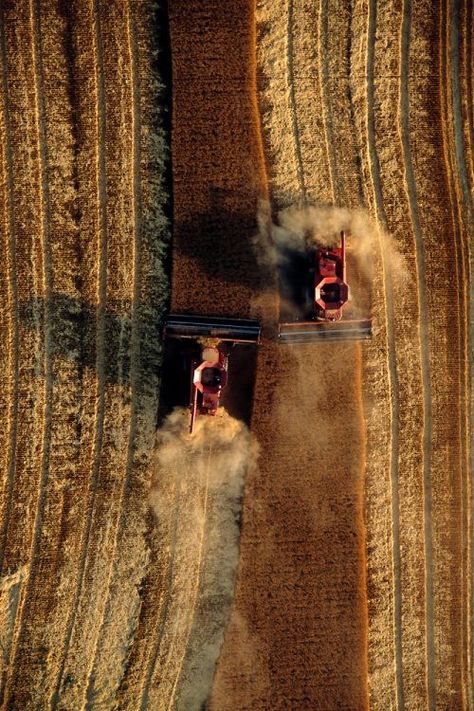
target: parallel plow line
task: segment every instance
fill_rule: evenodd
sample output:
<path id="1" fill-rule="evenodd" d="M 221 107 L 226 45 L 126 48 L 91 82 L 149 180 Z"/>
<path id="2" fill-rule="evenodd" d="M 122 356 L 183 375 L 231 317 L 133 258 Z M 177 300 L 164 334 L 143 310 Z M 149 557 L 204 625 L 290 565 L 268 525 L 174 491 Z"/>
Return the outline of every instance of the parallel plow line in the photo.
<path id="1" fill-rule="evenodd" d="M 37 565 L 42 533 L 42 525 L 46 495 L 46 490 L 49 474 L 49 462 L 51 438 L 53 382 L 51 351 L 51 302 L 52 280 L 50 248 L 49 195 L 47 176 L 48 166 L 48 149 L 46 141 L 45 120 L 40 30 L 40 15 L 39 0 L 30 0 L 29 9 L 33 54 L 33 62 L 35 82 L 34 91 L 35 95 L 40 179 L 41 231 L 43 290 L 45 296 L 44 313 L 44 365 L 45 383 L 42 448 L 42 460 L 30 555 L 29 569 L 22 599 L 19 605 L 17 627 L 14 637 L 11 660 L 4 693 L 8 703 L 9 693 L 14 679 L 16 666 L 26 632 L 25 625 L 29 604 L 37 582 L 35 566 Z"/>
<path id="2" fill-rule="evenodd" d="M 392 277 L 385 250 L 381 249 L 384 274 L 385 298 L 386 334 L 388 354 L 388 372 L 390 388 L 390 407 L 391 411 L 390 434 L 390 477 L 392 525 L 391 530 L 392 548 L 393 592 L 394 671 L 396 688 L 397 711 L 404 711 L 402 636 L 402 591 L 400 545 L 400 501 L 398 481 L 398 463 L 400 438 L 399 423 L 400 410 L 399 391 L 399 383 L 396 352 L 396 342 L 394 326 L 394 299 Z M 374 76 L 374 53 L 377 18 L 377 7 L 376 0 L 370 0 L 368 7 L 366 75 L 367 109 L 367 137 L 370 172 L 377 219 L 383 230 L 388 232 L 386 215 L 384 210 L 379 161 L 376 148 L 375 135 L 374 101 L 375 97 Z"/>
<path id="3" fill-rule="evenodd" d="M 85 523 L 78 566 L 76 589 L 72 600 L 71 609 L 56 685 L 51 701 L 51 708 L 56 709 L 59 702 L 64 673 L 84 584 L 85 574 L 88 558 L 92 524 L 100 472 L 100 466 L 104 428 L 105 404 L 105 324 L 107 269 L 107 227 L 106 204 L 105 151 L 106 126 L 105 109 L 105 88 L 99 7 L 99 0 L 92 0 L 92 13 L 94 20 L 94 50 L 96 98 L 96 126 L 98 137 L 97 145 L 98 157 L 96 171 L 97 205 L 100 244 L 99 255 L 98 303 L 96 321 L 96 362 L 97 386 L 93 460 L 85 518 Z"/>

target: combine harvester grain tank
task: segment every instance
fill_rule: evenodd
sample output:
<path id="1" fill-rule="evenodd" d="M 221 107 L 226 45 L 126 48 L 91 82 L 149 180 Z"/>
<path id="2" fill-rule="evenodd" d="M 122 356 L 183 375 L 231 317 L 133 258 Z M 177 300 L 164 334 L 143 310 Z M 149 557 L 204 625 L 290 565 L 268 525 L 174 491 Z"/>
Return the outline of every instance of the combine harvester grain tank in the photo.
<path id="1" fill-rule="evenodd" d="M 164 332 L 165 337 L 192 340 L 196 341 L 197 346 L 201 344 L 200 359 L 192 358 L 190 365 L 190 419 L 189 432 L 193 433 L 197 415 L 215 415 L 219 406 L 221 394 L 228 380 L 229 357 L 233 347 L 240 344 L 258 344 L 261 340 L 261 328 L 259 322 L 255 320 L 182 314 L 170 314 L 166 320 Z"/>
<path id="2" fill-rule="evenodd" d="M 308 253 L 308 303 L 306 307 L 305 318 L 279 323 L 279 341 L 286 344 L 315 342 L 333 340 L 359 340 L 371 338 L 372 332 L 372 318 L 351 318 L 348 307 L 350 295 L 346 272 L 346 232 L 340 231 L 340 245 L 336 247 L 320 246 L 314 251 Z"/>

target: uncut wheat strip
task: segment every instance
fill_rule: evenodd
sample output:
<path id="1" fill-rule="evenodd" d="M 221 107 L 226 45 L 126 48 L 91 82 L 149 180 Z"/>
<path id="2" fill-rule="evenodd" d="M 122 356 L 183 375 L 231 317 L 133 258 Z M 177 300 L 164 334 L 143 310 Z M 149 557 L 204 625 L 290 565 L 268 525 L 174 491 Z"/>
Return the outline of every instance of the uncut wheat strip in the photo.
<path id="1" fill-rule="evenodd" d="M 88 476 L 88 489 L 75 588 L 72 598 L 55 687 L 51 699 L 51 709 L 57 709 L 66 675 L 70 651 L 82 590 L 85 583 L 86 567 L 98 484 L 104 425 L 106 376 L 105 371 L 105 309 L 107 266 L 107 237 L 105 167 L 105 126 L 104 83 L 101 51 L 98 39 L 99 27 L 96 15 L 96 6 L 92 0 L 89 4 L 80 3 L 74 4 L 75 18 L 76 46 L 91 48 L 92 62 L 86 52 L 80 56 L 79 66 L 88 95 L 82 95 L 79 108 L 85 136 L 85 143 L 78 157 L 80 175 L 84 177 L 80 198 L 84 208 L 84 231 L 91 239 L 85 243 L 84 296 L 95 308 L 94 324 L 95 328 L 95 376 L 83 385 L 94 390 L 94 406 L 86 421 L 87 432 L 84 439 L 91 447 Z"/>
<path id="2" fill-rule="evenodd" d="M 52 283 L 50 241 L 49 189 L 47 181 L 48 159 L 48 149 L 46 141 L 40 49 L 37 6 L 30 1 L 29 10 L 29 21 L 33 51 L 33 60 L 38 152 L 39 157 L 41 222 L 40 234 L 42 258 L 42 270 L 44 298 L 44 406 L 42 444 L 42 457 L 31 547 L 29 569 L 25 584 L 24 594 L 18 608 L 18 623 L 13 640 L 10 667 L 5 686 L 5 696 L 8 701 L 16 670 L 20 648 L 27 634 L 25 624 L 31 599 L 37 580 L 37 565 L 40 549 L 46 494 L 49 472 L 49 461 L 51 442 L 52 401 L 53 393 L 53 380 L 51 350 L 51 287 Z"/>
<path id="3" fill-rule="evenodd" d="M 3 431 L 7 435 L 2 450 L 3 463 L 2 470 L 3 493 L 1 497 L 2 505 L 0 540 L 0 570 L 3 566 L 3 556 L 13 500 L 13 486 L 16 463 L 19 399 L 19 323 L 16 244 L 17 229 L 14 202 L 14 177 L 12 133 L 9 102 L 8 69 L 4 27 L 4 7 L 0 4 L 0 42 L 2 101 L 0 117 L 0 128 L 2 159 L 1 201 L 2 205 L 2 253 L 7 257 L 2 263 L 5 267 L 5 276 L 2 272 L 2 283 L 6 285 L 3 293 L 7 296 L 2 306 L 2 333 L 8 332 L 8 337 L 1 340 L 5 345 L 5 353 L 2 346 L 2 370 L 8 372 L 8 379 L 3 386 L 4 396 L 2 411 L 8 416 Z"/>
<path id="4" fill-rule="evenodd" d="M 420 318 L 419 324 L 423 407 L 423 465 L 424 509 L 425 588 L 427 701 L 429 710 L 434 708 L 436 688 L 434 633 L 433 569 L 432 475 L 432 431 L 433 425 L 432 406 L 431 371 L 429 355 L 430 349 L 428 301 L 426 290 L 426 259 L 423 233 L 418 209 L 417 192 L 410 141 L 409 104 L 409 52 L 410 48 L 412 7 L 411 0 L 404 0 L 400 38 L 400 73 L 399 102 L 398 106 L 406 189 L 414 238 L 417 272 L 418 298 Z"/>
<path id="5" fill-rule="evenodd" d="M 42 286 L 41 261 L 37 255 L 39 243 L 34 238 L 39 229 L 35 202 L 39 194 L 34 89 L 32 74 L 31 44 L 28 33 L 28 5 L 23 5 L 17 17 L 14 7 L 3 4 L 2 9 L 2 63 L 5 70 L 4 78 L 8 84 L 4 95 L 8 105 L 13 184 L 10 196 L 16 231 L 15 250 L 15 264 L 17 276 L 18 301 L 40 298 Z M 16 432 L 16 451 L 10 454 L 16 461 L 9 480 L 12 490 L 2 522 L 2 547 L 0 553 L 1 568 L 11 572 L 28 561 L 34 519 L 24 513 L 34 508 L 37 492 L 36 480 L 39 457 L 39 442 L 32 436 L 42 419 L 42 394 L 39 364 L 41 356 L 40 316 L 36 308 L 31 315 L 36 328 L 32 329 L 25 326 L 24 319 L 18 319 L 19 399 L 28 406 L 19 408 Z M 17 21 L 12 23 L 12 13 Z M 27 85 L 25 76 L 31 81 Z"/>
<path id="6" fill-rule="evenodd" d="M 293 31 L 293 18 L 295 7 L 293 0 L 288 3 L 281 0 L 277 4 L 268 2 L 268 0 L 258 0 L 256 10 L 257 39 L 256 44 L 257 66 L 257 74 L 261 92 L 269 103 L 267 106 L 276 108 L 281 103 L 285 103 L 289 110 L 282 114 L 283 123 L 279 125 L 268 120 L 272 112 L 268 111 L 262 114 L 263 134 L 264 145 L 270 143 L 270 151 L 276 144 L 288 171 L 292 171 L 297 182 L 300 199 L 306 201 L 306 187 L 302 164 L 301 145 L 298 139 L 298 120 L 296 104 L 294 76 L 293 49 L 294 38 Z M 268 166 L 276 202 L 286 204 L 291 201 L 292 197 L 287 195 L 284 184 L 280 184 L 280 176 L 275 166 L 270 163 Z M 289 142 L 285 139 L 289 132 L 297 136 L 296 142 Z M 269 56 L 273 57 L 275 68 L 271 67 L 266 61 Z"/>
<path id="7" fill-rule="evenodd" d="M 132 138 L 130 176 L 132 191 L 133 252 L 133 283 L 130 350 L 130 375 L 131 403 L 130 424 L 125 474 L 120 495 L 119 512 L 115 530 L 113 551 L 110 557 L 110 567 L 107 586 L 108 592 L 100 633 L 97 639 L 92 667 L 91 676 L 95 679 L 109 678 L 111 687 L 115 678 L 115 690 L 108 689 L 107 693 L 115 695 L 125 670 L 125 658 L 118 655 L 115 660 L 111 641 L 120 623 L 123 629 L 118 631 L 121 648 L 126 650 L 135 634 L 134 626 L 138 626 L 138 609 L 142 603 L 137 594 L 137 589 L 145 573 L 144 567 L 147 554 L 143 547 L 144 519 L 145 512 L 143 501 L 137 501 L 135 510 L 130 507 L 130 499 L 132 483 L 131 478 L 136 472 L 135 452 L 136 446 L 140 374 L 140 336 L 139 327 L 141 284 L 141 241 L 142 205 L 140 178 L 141 149 L 140 144 L 141 123 L 140 114 L 139 55 L 135 23 L 131 7 L 128 5 L 125 20 L 127 27 L 127 47 L 129 58 L 130 83 L 132 95 L 132 113 L 130 128 Z M 135 620 L 130 623 L 130 600 L 135 600 Z M 101 693 L 97 697 L 97 704 L 102 700 Z"/>
<path id="8" fill-rule="evenodd" d="M 328 157 L 335 203 L 349 207 L 356 207 L 362 205 L 364 199 L 360 164 L 358 160 L 360 149 L 356 142 L 357 135 L 354 123 L 354 110 L 351 84 L 349 80 L 350 68 L 350 59 L 352 52 L 352 9 L 340 0 L 321 0 L 318 22 L 317 39 L 320 68 L 320 91 Z"/>
<path id="9" fill-rule="evenodd" d="M 81 457 L 78 435 L 82 411 L 78 336 L 75 317 L 80 304 L 77 288 L 78 261 L 74 201 L 74 166 L 71 107 L 69 93 L 67 59 L 65 55 L 65 21 L 55 5 L 43 0 L 35 5 L 38 31 L 38 52 L 43 96 L 45 136 L 48 147 L 48 169 L 51 275 L 54 288 L 51 305 L 53 328 L 52 334 L 54 390 L 52 405 L 50 471 L 46 491 L 42 537 L 37 566 L 37 576 L 41 583 L 33 592 L 26 621 L 28 634 L 19 652 L 13 690 L 17 705 L 27 707 L 31 699 L 48 697 L 56 674 L 56 661 L 61 656 L 60 642 L 63 638 L 74 577 L 76 553 L 80 538 L 80 518 L 74 513 L 82 506 L 85 484 L 78 465 Z M 48 650 L 48 663 L 38 668 L 31 664 L 31 656 L 40 654 L 38 650 Z M 69 304 L 66 311 L 63 304 Z"/>
<path id="10" fill-rule="evenodd" d="M 2 77 L 1 83 L 3 100 L 0 112 L 0 149 L 1 153 L 0 174 L 0 201 L 1 219 L 0 240 L 2 253 L 6 258 L 2 260 L 0 280 L 3 298 L 1 306 L 0 325 L 3 336 L 0 346 L 1 369 L 6 375 L 2 383 L 1 406 L 4 419 L 2 423 L 1 462 L 2 492 L 0 499 L 2 503 L 2 523 L 0 537 L 0 555 L 2 560 L 12 505 L 15 465 L 19 402 L 19 365 L 18 288 L 16 274 L 16 218 L 14 206 L 13 166 L 10 115 L 8 100 L 8 85 L 3 15 L 3 7 L 0 7 L 0 66 Z M 9 660 L 20 592 L 23 575 L 18 572 L 11 576 L 3 575 L 0 584 L 0 641 L 2 652 L 2 668 Z"/>
<path id="11" fill-rule="evenodd" d="M 399 441 L 406 445 L 398 448 L 398 472 L 401 602 L 401 636 L 403 667 L 403 703 L 413 708 L 423 708 L 425 690 L 425 672 L 424 649 L 425 644 L 424 599 L 423 514 L 422 445 L 420 433 L 423 413 L 419 397 L 422 388 L 421 377 L 420 347 L 417 332 L 418 313 L 401 282 L 398 278 L 393 284 L 395 310 L 392 330 L 394 335 L 399 397 Z M 374 146 L 371 156 L 377 158 L 380 178 L 381 199 L 385 210 L 388 231 L 392 235 L 395 247 L 408 263 L 414 261 L 414 247 L 411 226 L 407 220 L 408 208 L 404 185 L 404 163 L 397 125 L 392 119 L 399 103 L 400 45 L 401 17 L 399 7 L 395 12 L 390 2 L 376 5 L 377 17 L 373 16 L 372 22 L 376 22 L 374 50 L 370 63 L 373 67 L 373 94 L 370 98 L 369 127 L 373 117 Z M 373 691 L 376 695 L 382 691 L 374 687 Z"/>
<path id="12" fill-rule="evenodd" d="M 148 523 L 146 537 L 150 552 L 147 574 L 142 584 L 140 614 L 134 638 L 129 650 L 126 668 L 117 696 L 117 706 L 126 710 L 139 703 L 148 673 L 154 667 L 149 661 L 154 649 L 160 649 L 159 633 L 150 634 L 150 630 L 156 630 L 158 622 L 162 626 L 167 615 L 162 606 L 162 590 L 168 588 L 164 582 L 167 574 L 166 554 L 162 551 L 169 536 L 159 531 L 149 515 L 145 516 L 152 465 L 150 457 L 153 450 L 159 381 L 156 375 L 156 365 L 162 360 L 158 329 L 163 315 L 164 299 L 167 293 L 167 278 L 163 271 L 163 251 L 168 229 L 162 210 L 167 197 L 164 175 L 167 150 L 163 128 L 163 98 L 163 91 L 152 61 L 154 51 L 157 45 L 166 53 L 166 44 L 162 44 L 166 31 L 164 14 L 157 13 L 151 2 L 139 7 L 130 5 L 131 34 L 139 104 L 141 132 L 136 156 L 140 155 L 139 169 L 141 229 L 140 294 L 138 298 L 140 325 L 140 376 L 137 380 L 140 396 L 137 408 L 137 423 L 134 441 L 135 471 L 128 495 L 129 506 Z M 130 526 L 128 517 L 124 522 L 120 542 L 126 546 Z"/>
<path id="13" fill-rule="evenodd" d="M 410 21 L 411 32 L 410 59 L 413 65 L 416 61 L 417 72 L 410 73 L 408 88 L 410 95 L 410 138 L 420 226 L 424 237 L 428 327 L 430 343 L 432 418 L 430 437 L 432 444 L 432 498 L 434 651 L 436 656 L 436 708 L 453 704 L 462 706 L 463 686 L 463 648 L 466 642 L 466 625 L 464 599 L 464 541 L 466 528 L 464 506 L 467 471 L 464 424 L 465 373 L 465 321 L 466 305 L 464 261 L 458 242 L 457 209 L 450 196 L 449 179 L 443 154 L 438 147 L 442 143 L 445 124 L 440 103 L 439 73 L 430 71 L 432 67 L 440 68 L 439 27 L 439 12 L 430 3 L 420 2 L 413 6 Z M 442 383 L 439 378 L 439 372 L 445 372 Z"/>
<path id="14" fill-rule="evenodd" d="M 368 392 L 368 399 L 376 404 L 366 412 L 367 438 L 366 498 L 367 552 L 369 596 L 368 671 L 369 697 L 376 707 L 403 709 L 401 591 L 398 468 L 400 433 L 399 419 L 400 411 L 399 388 L 394 327 L 394 297 L 391 269 L 384 243 L 379 242 L 380 263 L 374 266 L 373 311 L 376 327 L 372 341 L 365 349 L 364 370 L 364 387 Z M 361 167 L 367 202 L 380 230 L 387 232 L 387 220 L 384 208 L 380 169 L 375 140 L 374 95 L 374 55 L 376 23 L 376 4 L 373 0 L 367 6 L 358 4 L 351 19 L 352 33 L 350 79 L 354 120 L 360 146 L 368 146 L 361 154 Z M 389 422 L 389 428 L 381 427 L 380 422 Z M 380 360 L 382 354 L 384 365 L 382 370 Z M 366 83 L 359 81 L 365 75 Z"/>
<path id="15" fill-rule="evenodd" d="M 87 543 L 84 583 L 80 591 L 74 628 L 69 649 L 68 667 L 75 680 L 75 687 L 62 690 L 61 702 L 71 705 L 95 702 L 99 697 L 111 695 L 116 678 L 95 678 L 92 670 L 96 645 L 107 606 L 107 592 L 110 580 L 114 539 L 119 513 L 120 493 L 126 462 L 127 440 L 130 420 L 128 351 L 129 347 L 130 272 L 133 244 L 130 217 L 130 196 L 131 192 L 129 164 L 130 148 L 131 104 L 127 49 L 123 40 L 126 33 L 123 3 L 95 3 L 93 7 L 99 72 L 99 113 L 104 112 L 99 131 L 99 148 L 103 155 L 103 170 L 100 174 L 104 192 L 99 196 L 107 231 L 107 266 L 104 308 L 106 317 L 97 338 L 104 339 L 105 375 L 103 432 L 98 460 L 98 475 Z M 116 651 L 120 659 L 124 652 L 118 629 L 108 641 L 111 664 Z M 134 606 L 134 598 L 127 603 Z M 113 194 L 114 200 L 107 200 Z"/>
<path id="16" fill-rule="evenodd" d="M 8 102 L 11 134 L 13 191 L 11 196 L 15 218 L 16 238 L 15 251 L 19 302 L 35 305 L 42 296 L 43 283 L 41 245 L 36 236 L 40 231 L 38 202 L 40 198 L 40 185 L 35 88 L 33 73 L 33 52 L 30 28 L 29 8 L 25 2 L 19 9 L 13 5 L 2 4 L 2 11 L 3 61 L 8 82 L 5 98 Z M 1 557 L 2 570 L 13 575 L 22 570 L 15 598 L 16 610 L 24 598 L 26 567 L 29 563 L 33 538 L 35 507 L 37 503 L 39 473 L 42 461 L 41 438 L 34 435 L 43 431 L 44 399 L 45 391 L 42 364 L 41 315 L 38 308 L 33 308 L 29 316 L 35 327 L 28 327 L 24 318 L 18 320 L 19 342 L 18 346 L 19 366 L 19 401 L 15 459 L 15 467 L 11 481 L 11 497 L 7 504 L 6 519 L 2 522 L 3 534 Z M 0 694 L 3 701 L 7 676 L 20 620 L 18 615 L 9 636 L 0 684 Z"/>

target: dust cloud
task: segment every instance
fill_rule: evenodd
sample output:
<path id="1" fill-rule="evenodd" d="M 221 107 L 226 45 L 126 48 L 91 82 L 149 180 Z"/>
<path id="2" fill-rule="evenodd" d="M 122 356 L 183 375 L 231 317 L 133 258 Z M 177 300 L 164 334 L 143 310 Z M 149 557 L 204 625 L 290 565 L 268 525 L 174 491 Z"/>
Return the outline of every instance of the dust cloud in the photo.
<path id="1" fill-rule="evenodd" d="M 210 693 L 215 665 L 222 645 L 231 607 L 238 564 L 241 507 L 245 473 L 257 464 L 258 446 L 245 424 L 233 418 L 221 407 L 215 417 L 197 417 L 194 435 L 188 435 L 189 415 L 188 409 L 176 409 L 170 414 L 157 434 L 154 470 L 150 501 L 161 534 L 166 541 L 164 563 L 168 571 L 166 589 L 163 594 L 162 621 L 155 674 L 159 681 L 149 693 L 150 706 L 157 709 L 200 709 Z"/>
<path id="2" fill-rule="evenodd" d="M 288 252 L 304 252 L 313 245 L 338 246 L 340 238 L 340 233 L 343 229 L 347 234 L 346 250 L 347 256 L 357 264 L 357 269 L 367 278 L 373 278 L 374 266 L 377 262 L 377 253 L 383 258 L 384 268 L 394 280 L 407 279 L 407 270 L 403 256 L 398 252 L 392 237 L 378 226 L 364 210 L 333 206 L 290 206 L 278 212 L 276 222 L 272 221 L 269 203 L 262 201 L 259 206 L 257 221 L 260 230 L 254 240 L 254 246 L 259 263 L 264 267 L 276 269 L 288 260 Z"/>

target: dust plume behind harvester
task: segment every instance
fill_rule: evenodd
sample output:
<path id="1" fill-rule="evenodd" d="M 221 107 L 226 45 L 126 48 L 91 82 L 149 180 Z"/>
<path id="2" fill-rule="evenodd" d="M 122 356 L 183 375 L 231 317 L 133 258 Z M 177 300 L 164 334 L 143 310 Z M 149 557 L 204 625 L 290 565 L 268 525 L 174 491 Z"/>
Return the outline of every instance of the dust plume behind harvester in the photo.
<path id="1" fill-rule="evenodd" d="M 321 246 L 307 251 L 303 258 L 305 262 L 306 280 L 303 274 L 303 288 L 299 288 L 301 314 L 294 320 L 282 322 L 279 326 L 279 341 L 283 343 L 313 342 L 323 340 L 360 340 L 370 338 L 372 333 L 372 318 L 356 318 L 351 314 L 350 293 L 346 272 L 346 233 L 340 231 L 340 246 Z"/>
<path id="2" fill-rule="evenodd" d="M 190 384 L 189 405 L 191 413 L 189 431 L 193 433 L 197 415 L 215 415 L 219 406 L 222 392 L 228 382 L 230 353 L 235 345 L 259 344 L 261 336 L 261 329 L 258 321 L 247 319 L 170 314 L 165 323 L 164 334 L 166 338 L 182 339 L 186 342 L 191 342 L 191 349 L 184 355 L 190 372 Z"/>

